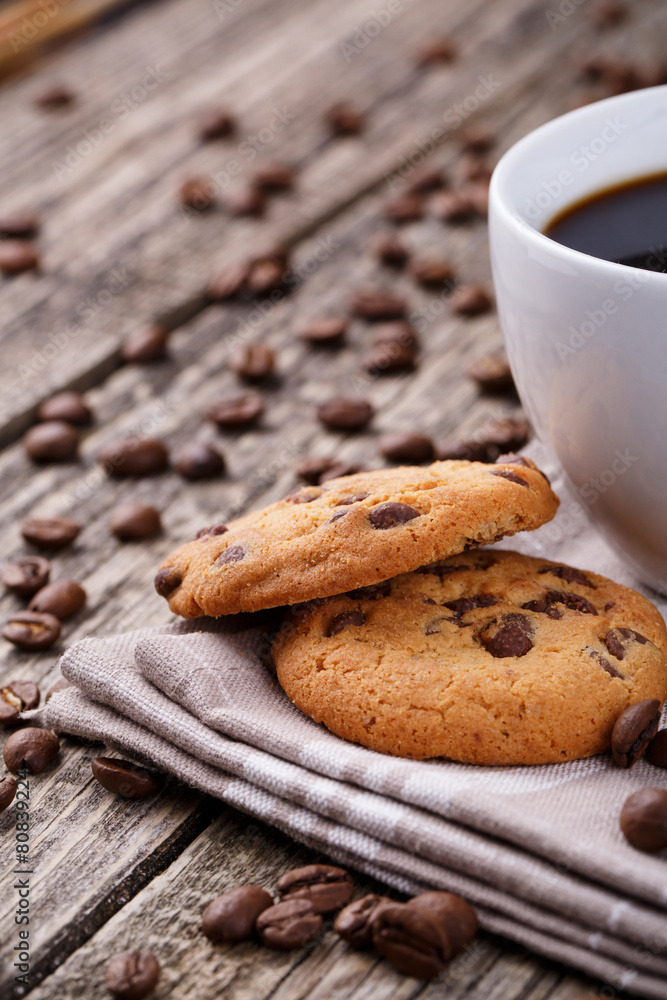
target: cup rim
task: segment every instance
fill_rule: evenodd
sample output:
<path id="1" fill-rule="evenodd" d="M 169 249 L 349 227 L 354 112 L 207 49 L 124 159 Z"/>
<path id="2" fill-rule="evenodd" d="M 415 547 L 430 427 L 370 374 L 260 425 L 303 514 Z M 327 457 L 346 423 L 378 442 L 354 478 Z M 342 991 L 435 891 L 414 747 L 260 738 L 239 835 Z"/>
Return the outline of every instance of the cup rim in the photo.
<path id="1" fill-rule="evenodd" d="M 667 273 L 645 269 L 639 269 L 614 261 L 610 261 L 569 247 L 551 238 L 533 226 L 510 206 L 507 191 L 509 177 L 517 162 L 529 155 L 532 148 L 539 145 L 548 134 L 559 130 L 565 121 L 579 120 L 617 110 L 621 107 L 643 103 L 656 94 L 667 97 L 667 84 L 613 96 L 567 112 L 552 119 L 533 130 L 513 144 L 503 155 L 494 169 L 491 179 L 489 193 L 489 220 L 494 215 L 498 216 L 504 227 L 512 229 L 517 236 L 530 243 L 535 250 L 548 252 L 570 262 L 574 259 L 589 266 L 594 264 L 616 276 L 641 271 L 648 278 L 667 279 Z"/>

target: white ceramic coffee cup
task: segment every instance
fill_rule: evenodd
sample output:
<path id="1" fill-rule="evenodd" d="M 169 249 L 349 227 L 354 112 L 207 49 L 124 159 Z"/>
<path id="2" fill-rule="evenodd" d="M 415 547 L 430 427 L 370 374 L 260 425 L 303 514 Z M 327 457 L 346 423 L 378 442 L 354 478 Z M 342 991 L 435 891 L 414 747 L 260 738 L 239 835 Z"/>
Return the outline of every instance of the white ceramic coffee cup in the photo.
<path id="1" fill-rule="evenodd" d="M 619 96 L 578 109 L 537 129 L 516 144 L 501 158 L 491 180 L 489 218 L 492 267 L 500 319 L 519 395 L 539 438 L 550 444 L 585 507 L 646 582 L 663 593 L 667 592 L 667 274 L 632 268 L 574 251 L 543 235 L 542 231 L 559 212 L 588 195 L 631 179 L 667 171 L 667 87 L 656 87 Z"/>

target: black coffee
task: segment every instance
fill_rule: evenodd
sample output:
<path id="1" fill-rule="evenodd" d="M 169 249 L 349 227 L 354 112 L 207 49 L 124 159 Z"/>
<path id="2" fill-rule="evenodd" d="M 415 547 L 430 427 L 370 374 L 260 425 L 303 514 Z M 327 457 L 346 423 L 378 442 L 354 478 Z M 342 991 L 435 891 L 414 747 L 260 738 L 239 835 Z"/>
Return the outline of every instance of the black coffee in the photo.
<path id="1" fill-rule="evenodd" d="M 544 230 L 546 236 L 568 247 L 599 258 L 653 271 L 667 272 L 667 172 L 637 179 L 601 191 L 572 205 L 555 217 Z"/>

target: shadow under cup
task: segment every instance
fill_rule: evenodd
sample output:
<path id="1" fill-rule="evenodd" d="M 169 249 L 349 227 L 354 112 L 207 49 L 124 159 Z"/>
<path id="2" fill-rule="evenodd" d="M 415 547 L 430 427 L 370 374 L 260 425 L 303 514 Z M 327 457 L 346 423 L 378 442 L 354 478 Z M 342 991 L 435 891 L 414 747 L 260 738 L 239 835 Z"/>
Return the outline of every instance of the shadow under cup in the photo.
<path id="1" fill-rule="evenodd" d="M 589 196 L 633 179 L 667 171 L 667 87 L 657 87 L 622 95 L 576 110 L 541 127 L 513 146 L 496 167 L 491 183 L 489 218 L 492 267 L 500 320 L 519 394 L 539 438 L 551 445 L 583 505 L 646 583 L 667 594 L 667 274 L 633 268 L 587 255 L 555 242 L 541 232 L 566 208 Z"/>

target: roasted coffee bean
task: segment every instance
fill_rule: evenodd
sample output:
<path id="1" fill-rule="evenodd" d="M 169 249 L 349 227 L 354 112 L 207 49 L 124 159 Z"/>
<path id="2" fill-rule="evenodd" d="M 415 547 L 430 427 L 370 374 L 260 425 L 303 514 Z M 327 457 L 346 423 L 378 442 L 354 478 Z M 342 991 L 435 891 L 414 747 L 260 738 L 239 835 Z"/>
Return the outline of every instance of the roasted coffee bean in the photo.
<path id="1" fill-rule="evenodd" d="M 441 461 L 461 460 L 487 463 L 491 461 L 486 443 L 473 440 L 469 440 L 450 438 L 436 446 L 436 458 Z"/>
<path id="2" fill-rule="evenodd" d="M 267 346 L 263 344 L 238 345 L 230 354 L 228 360 L 228 366 L 242 380 L 251 383 L 261 382 L 272 375 L 275 367 L 275 357 L 273 351 Z"/>
<path id="3" fill-rule="evenodd" d="M 365 124 L 365 119 L 363 114 L 349 104 L 342 103 L 338 103 L 329 108 L 325 115 L 325 119 L 331 131 L 336 135 L 356 135 L 363 131 Z"/>
<path id="4" fill-rule="evenodd" d="M 456 165 L 456 172 L 457 176 L 461 181 L 470 182 L 482 182 L 488 186 L 493 169 L 489 163 L 481 156 L 471 151 L 463 153 Z"/>
<path id="5" fill-rule="evenodd" d="M 12 725 L 16 723 L 21 712 L 35 708 L 39 705 L 40 697 L 39 688 L 33 682 L 20 680 L 11 682 L 0 690 L 0 725 Z"/>
<path id="6" fill-rule="evenodd" d="M 253 180 L 254 185 L 261 191 L 268 194 L 280 191 L 290 190 L 294 187 L 295 179 L 295 174 L 293 169 L 287 164 L 275 161 L 266 163 L 257 168 L 254 175 Z"/>
<path id="7" fill-rule="evenodd" d="M 443 37 L 444 38 L 434 39 L 425 43 L 418 49 L 416 59 L 418 65 L 427 66 L 435 64 L 448 63 L 454 60 L 457 54 L 457 50 L 453 41 L 449 38 Z"/>
<path id="8" fill-rule="evenodd" d="M 428 891 L 420 894 L 410 899 L 406 905 L 416 907 L 427 912 L 438 919 L 444 924 L 451 949 L 451 958 L 461 953 L 472 942 L 479 928 L 479 924 L 476 913 L 472 906 L 461 897 L 453 893 L 437 891 Z"/>
<path id="9" fill-rule="evenodd" d="M 113 957 L 107 967 L 105 977 L 105 985 L 109 992 L 119 1000 L 142 1000 L 154 991 L 159 981 L 160 975 L 160 965 L 155 955 L 149 950 L 142 951 L 128 951 Z"/>
<path id="10" fill-rule="evenodd" d="M 99 453 L 98 460 L 104 467 L 108 475 L 119 478 L 126 477 L 139 477 L 157 474 L 165 470 L 169 463 L 169 455 L 167 449 L 163 443 L 157 439 L 130 437 L 126 437 L 109 443 Z"/>
<path id="11" fill-rule="evenodd" d="M 615 763 L 621 768 L 629 768 L 640 758 L 657 732 L 660 719 L 661 703 L 656 699 L 647 699 L 636 703 L 625 709 L 617 718 L 612 731 L 611 744 L 612 755 Z"/>
<path id="12" fill-rule="evenodd" d="M 366 400 L 353 397 L 333 397 L 318 407 L 317 416 L 321 423 L 328 428 L 343 431 L 353 431 L 362 429 L 369 423 L 375 413 L 371 404 Z"/>
<path id="13" fill-rule="evenodd" d="M 159 570 L 154 579 L 154 585 L 158 594 L 166 598 L 182 583 L 182 572 L 174 567 L 168 567 Z"/>
<path id="14" fill-rule="evenodd" d="M 222 429 L 234 429 L 247 427 L 256 423 L 264 413 L 265 405 L 262 397 L 252 392 L 227 399 L 217 401 L 209 405 L 206 411 L 206 417 L 214 422 Z"/>
<path id="15" fill-rule="evenodd" d="M 348 327 L 347 318 L 342 316 L 327 316 L 329 317 L 314 318 L 300 330 L 299 335 L 301 339 L 316 346 L 338 346 L 343 343 Z"/>
<path id="16" fill-rule="evenodd" d="M 377 530 L 385 530 L 398 525 L 402 525 L 420 516 L 419 512 L 405 504 L 397 502 L 387 501 L 377 506 L 370 511 L 369 516 L 369 520 L 373 528 Z"/>
<path id="17" fill-rule="evenodd" d="M 53 614 L 30 611 L 20 611 L 13 614 L 2 629 L 2 634 L 5 639 L 19 648 L 29 651 L 38 651 L 48 649 L 59 639 L 61 630 L 60 621 Z"/>
<path id="18" fill-rule="evenodd" d="M 266 196 L 255 186 L 251 184 L 242 188 L 233 194 L 227 201 L 227 208 L 232 215 L 237 217 L 246 216 L 261 216 L 264 212 L 266 208 Z"/>
<path id="19" fill-rule="evenodd" d="M 353 314 L 370 322 L 387 320 L 401 319 L 405 314 L 407 305 L 404 299 L 391 293 L 380 290 L 361 290 L 353 294 L 350 301 L 350 307 Z"/>
<path id="20" fill-rule="evenodd" d="M 167 345 L 168 337 L 167 332 L 161 325 L 155 324 L 135 331 L 126 338 L 121 347 L 121 358 L 128 363 L 148 363 L 164 359 L 167 354 Z"/>
<path id="21" fill-rule="evenodd" d="M 7 775 L 0 776 L 0 813 L 7 809 L 15 797 L 17 789 L 17 784 L 14 778 Z"/>
<path id="22" fill-rule="evenodd" d="M 36 236 L 40 227 L 40 221 L 39 217 L 36 213 L 29 210 L 23 210 L 4 215 L 0 215 L 0 238 L 5 239 L 10 238 L 26 239 Z"/>
<path id="23" fill-rule="evenodd" d="M 653 764 L 660 767 L 667 767 L 667 729 L 662 729 L 654 736 L 649 743 L 644 756 Z"/>
<path id="24" fill-rule="evenodd" d="M 50 574 L 50 563 L 41 556 L 22 557 L 14 562 L 6 564 L 2 569 L 0 576 L 6 588 L 21 597 L 29 598 L 48 583 Z"/>
<path id="25" fill-rule="evenodd" d="M 92 772 L 97 781 L 107 790 L 124 798 L 136 799 L 149 797 L 159 790 L 163 780 L 158 774 L 127 760 L 105 757 L 96 757 L 91 762 Z"/>
<path id="26" fill-rule="evenodd" d="M 37 592 L 30 601 L 29 610 L 53 615 L 62 621 L 76 614 L 84 606 L 86 599 L 86 592 L 79 584 L 71 580 L 61 580 L 47 585 Z"/>
<path id="27" fill-rule="evenodd" d="M 337 910 L 348 902 L 354 891 L 351 877 L 346 871 L 336 866 L 319 864 L 312 864 L 288 872 L 279 879 L 277 886 L 278 892 L 282 900 L 295 898 L 307 900 L 311 903 L 316 913 L 325 915 Z M 352 612 L 349 614 L 364 617 L 360 612 Z M 363 624 L 356 620 L 348 624 Z"/>
<path id="28" fill-rule="evenodd" d="M 442 972 L 451 956 L 452 950 L 446 931 L 441 921 L 433 917 L 424 909 L 400 903 L 388 903 L 378 908 L 371 922 L 372 939 L 376 950 L 402 974 L 425 979 L 433 978 Z"/>
<path id="29" fill-rule="evenodd" d="M 26 541 L 43 550 L 54 550 L 62 548 L 70 544 L 78 535 L 81 529 L 79 524 L 68 518 L 60 517 L 56 518 L 28 518 L 21 523 L 21 533 Z"/>
<path id="30" fill-rule="evenodd" d="M 38 268 L 40 262 L 36 248 L 30 242 L 23 240 L 8 240 L 0 240 L 0 271 L 7 275 L 15 275 Z"/>
<path id="31" fill-rule="evenodd" d="M 501 469 L 492 469 L 489 474 L 492 475 L 503 478 L 516 484 L 530 489 L 528 482 L 511 469 L 499 468 Z"/>
<path id="32" fill-rule="evenodd" d="M 57 110 L 71 105 L 75 100 L 75 95 L 72 89 L 62 82 L 54 82 L 47 85 L 39 92 L 35 95 L 34 100 L 35 105 L 44 110 Z"/>
<path id="33" fill-rule="evenodd" d="M 600 0 L 593 7 L 590 12 L 592 21 L 596 26 L 604 28 L 614 26 L 620 23 L 626 19 L 628 11 L 626 5 L 618 0 Z"/>
<path id="34" fill-rule="evenodd" d="M 487 152 L 495 145 L 496 139 L 492 132 L 486 128 L 478 125 L 479 126 L 469 126 L 460 130 L 457 136 L 459 143 L 464 150 L 478 154 Z"/>
<path id="35" fill-rule="evenodd" d="M 205 936 L 214 943 L 237 943 L 251 938 L 254 934 L 256 921 L 260 914 L 274 903 L 270 894 L 258 886 L 250 884 L 231 889 L 214 899 L 204 911 L 201 928 Z"/>
<path id="36" fill-rule="evenodd" d="M 207 288 L 208 297 L 214 301 L 227 301 L 236 297 L 244 290 L 248 276 L 250 267 L 249 263 L 245 262 L 230 265 L 220 272 Z"/>
<path id="37" fill-rule="evenodd" d="M 160 513 L 155 507 L 137 502 L 128 502 L 117 507 L 112 513 L 110 525 L 112 533 L 119 539 L 123 541 L 140 540 L 153 537 L 161 532 L 162 528 Z"/>
<path id="38" fill-rule="evenodd" d="M 265 945 L 280 951 L 287 951 L 302 947 L 314 939 L 322 928 L 323 919 L 308 899 L 302 898 L 289 898 L 264 910 L 256 919 L 256 929 Z"/>
<path id="39" fill-rule="evenodd" d="M 373 332 L 373 343 L 377 345 L 391 343 L 396 343 L 405 348 L 409 348 L 415 350 L 419 347 L 419 339 L 417 333 L 409 323 L 401 321 L 396 321 L 377 326 Z"/>
<path id="40" fill-rule="evenodd" d="M 250 265 L 246 283 L 248 291 L 255 295 L 266 295 L 283 287 L 285 276 L 285 268 L 283 264 L 273 259 L 260 259 L 255 261 Z"/>
<path id="41" fill-rule="evenodd" d="M 517 613 L 509 613 L 502 616 L 499 622 L 489 626 L 480 634 L 480 641 L 487 651 L 494 657 L 500 658 L 511 657 L 520 657 L 527 654 L 533 647 L 532 637 L 533 627 L 527 616 Z"/>
<path id="42" fill-rule="evenodd" d="M 417 355 L 414 349 L 403 345 L 397 341 L 387 341 L 375 345 L 370 351 L 365 354 L 361 366 L 372 375 L 378 377 L 404 371 L 410 371 L 415 368 L 417 361 Z"/>
<path id="43" fill-rule="evenodd" d="M 667 790 L 660 788 L 643 788 L 631 795 L 625 802 L 620 815 L 620 829 L 630 844 L 639 850 L 653 852 L 659 851 L 667 847 Z"/>
<path id="44" fill-rule="evenodd" d="M 433 461 L 434 455 L 434 448 L 432 440 L 425 435 L 403 432 L 395 432 L 381 437 L 379 444 L 380 453 L 389 461 L 403 463 L 420 464 Z"/>
<path id="45" fill-rule="evenodd" d="M 478 436 L 480 441 L 484 443 L 490 456 L 489 461 L 495 461 L 499 454 L 520 449 L 526 444 L 529 434 L 530 426 L 525 418 L 519 417 L 506 417 L 487 421 L 480 430 Z"/>
<path id="46" fill-rule="evenodd" d="M 485 355 L 473 362 L 466 370 L 466 374 L 475 381 L 482 391 L 494 394 L 504 394 L 514 391 L 515 387 L 511 370 L 507 361 L 494 355 Z"/>
<path id="47" fill-rule="evenodd" d="M 329 625 L 326 633 L 328 637 L 333 637 L 349 626 L 362 626 L 365 622 L 366 618 L 365 614 L 359 611 L 349 611 L 338 615 L 333 618 Z"/>
<path id="48" fill-rule="evenodd" d="M 415 194 L 402 194 L 390 199 L 383 203 L 382 208 L 382 212 L 385 218 L 395 223 L 405 223 L 417 220 L 423 217 L 424 207 L 421 197 Z"/>
<path id="49" fill-rule="evenodd" d="M 455 289 L 449 298 L 450 308 L 455 314 L 470 317 L 480 315 L 489 311 L 492 307 L 492 300 L 486 291 L 482 286 L 473 284 L 466 284 Z"/>
<path id="50" fill-rule="evenodd" d="M 460 223 L 469 221 L 475 214 L 475 206 L 472 201 L 464 192 L 442 191 L 435 194 L 431 199 L 429 205 L 430 210 L 435 217 L 450 223 Z"/>
<path id="51" fill-rule="evenodd" d="M 208 141 L 220 138 L 224 138 L 234 133 L 236 126 L 236 121 L 234 115 L 227 109 L 223 107 L 219 108 L 213 108 L 206 112 L 201 118 L 198 125 L 198 133 L 200 138 L 204 141 Z"/>
<path id="52" fill-rule="evenodd" d="M 407 181 L 405 189 L 407 193 L 415 195 L 422 195 L 446 187 L 448 183 L 442 172 L 439 168 L 426 167 L 412 173 Z"/>
<path id="53" fill-rule="evenodd" d="M 391 233 L 380 233 L 371 241 L 370 246 L 371 251 L 376 258 L 383 264 L 394 267 L 403 267 L 409 258 L 409 252 L 401 242 L 398 237 Z"/>
<path id="54" fill-rule="evenodd" d="M 460 196 L 468 200 L 472 205 L 475 211 L 479 216 L 484 218 L 488 217 L 489 201 L 489 184 L 484 181 L 472 181 L 462 186 L 459 190 Z"/>
<path id="55" fill-rule="evenodd" d="M 6 766 L 13 773 L 18 773 L 24 765 L 31 774 L 40 774 L 57 755 L 59 751 L 59 741 L 55 733 L 50 730 L 33 727 L 26 727 L 10 734 L 4 744 L 3 755 Z"/>
<path id="56" fill-rule="evenodd" d="M 78 458 L 79 434 L 75 427 L 65 421 L 53 420 L 37 424 L 24 434 L 23 443 L 26 453 L 34 462 L 39 463 L 74 461 Z"/>
<path id="57" fill-rule="evenodd" d="M 45 703 L 47 703 L 53 695 L 72 686 L 72 682 L 65 678 L 61 678 L 50 687 L 45 697 Z"/>
<path id="58" fill-rule="evenodd" d="M 208 177 L 199 176 L 186 179 L 181 185 L 179 192 L 179 199 L 182 205 L 197 211 L 206 211 L 213 207 L 216 201 L 216 187 L 212 180 Z"/>
<path id="59" fill-rule="evenodd" d="M 434 259 L 421 259 L 423 260 L 412 261 L 409 268 L 409 272 L 416 282 L 428 288 L 435 287 L 439 287 L 443 285 L 452 286 L 455 279 L 455 272 L 451 264 L 447 261 Z"/>
<path id="60" fill-rule="evenodd" d="M 334 923 L 334 931 L 344 940 L 356 948 L 361 949 L 370 948 L 372 944 L 372 934 L 371 923 L 381 906 L 385 904 L 390 904 L 394 901 L 388 898 L 371 893 L 347 905 L 337 916 Z"/>
<path id="61" fill-rule="evenodd" d="M 298 477 L 308 484 L 313 485 L 317 485 L 320 481 L 320 477 L 330 469 L 337 464 L 337 460 L 331 457 L 326 457 L 322 456 L 308 458 L 298 463 L 295 468 L 295 472 Z"/>
<path id="62" fill-rule="evenodd" d="M 342 461 L 338 461 L 321 474 L 318 482 L 321 484 L 330 480 L 339 478 L 345 476 L 353 475 L 363 471 L 362 466 L 356 463 Z"/>
<path id="63" fill-rule="evenodd" d="M 185 478 L 190 480 L 209 479 L 223 474 L 225 470 L 225 461 L 222 454 L 211 445 L 204 442 L 193 441 L 184 445 L 179 449 L 174 457 L 174 465 L 177 471 Z"/>
<path id="64" fill-rule="evenodd" d="M 92 412 L 82 395 L 76 392 L 65 391 L 57 394 L 42 403 L 38 411 L 38 417 L 40 421 L 63 421 L 78 426 L 85 426 L 91 423 L 93 418 Z"/>

